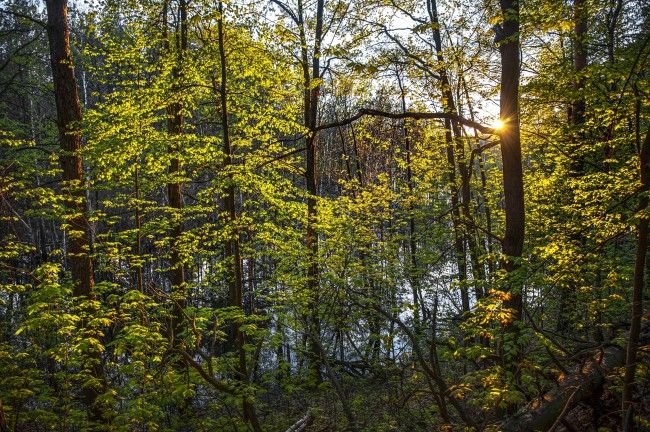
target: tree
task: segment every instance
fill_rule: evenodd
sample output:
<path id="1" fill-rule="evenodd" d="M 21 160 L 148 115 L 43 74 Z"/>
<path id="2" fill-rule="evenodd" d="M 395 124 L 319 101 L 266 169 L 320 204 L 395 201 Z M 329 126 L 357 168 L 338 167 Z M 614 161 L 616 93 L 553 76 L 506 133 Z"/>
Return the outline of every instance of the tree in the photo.
<path id="1" fill-rule="evenodd" d="M 86 213 L 86 204 L 84 188 L 84 168 L 81 153 L 81 135 L 77 129 L 82 117 L 77 84 L 74 72 L 69 39 L 67 0 L 48 0 L 46 4 L 47 8 L 47 32 L 50 50 L 50 56 L 56 104 L 57 122 L 61 152 L 60 160 L 63 172 L 65 204 L 70 214 L 66 222 L 69 226 L 69 241 L 67 246 L 73 283 L 73 296 L 82 300 L 93 300 L 95 296 L 93 266 L 91 258 L 90 227 Z M 91 376 L 100 382 L 100 388 L 95 384 L 85 384 L 83 389 L 84 401 L 91 409 L 93 420 L 100 420 L 102 416 L 101 411 L 95 405 L 103 385 L 103 376 L 100 352 L 94 351 L 90 352 Z"/>
<path id="2" fill-rule="evenodd" d="M 525 224 L 524 193 L 520 133 L 519 92 L 520 67 L 519 32 L 519 4 L 517 0 L 501 0 L 500 4 L 503 23 L 497 28 L 495 41 L 498 45 L 501 58 L 500 118 L 503 125 L 500 135 L 500 143 L 503 168 L 503 181 L 505 208 L 505 232 L 503 240 L 504 267 L 511 275 L 518 267 L 517 261 L 522 255 L 524 242 Z M 517 332 L 515 328 L 521 324 L 523 306 L 523 286 L 512 277 L 508 282 L 508 296 L 505 303 L 513 312 L 512 321 L 507 326 L 515 330 L 512 341 L 516 345 Z M 514 348 L 511 357 L 518 360 L 520 356 L 520 348 Z"/>

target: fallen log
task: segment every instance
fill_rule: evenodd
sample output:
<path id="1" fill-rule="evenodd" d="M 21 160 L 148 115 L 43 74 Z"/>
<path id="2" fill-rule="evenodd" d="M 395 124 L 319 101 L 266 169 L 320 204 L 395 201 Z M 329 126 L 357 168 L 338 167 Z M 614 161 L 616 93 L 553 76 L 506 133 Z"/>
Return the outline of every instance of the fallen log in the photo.
<path id="1" fill-rule="evenodd" d="M 557 387 L 538 398 L 534 400 L 500 425 L 499 430 L 503 432 L 517 432 L 548 431 L 553 430 L 570 411 L 579 403 L 588 399 L 599 390 L 605 382 L 606 376 L 616 368 L 623 366 L 625 361 L 625 348 L 614 344 L 609 344 L 595 351 L 584 364 L 576 368 L 572 374 L 561 378 Z M 642 343 L 650 343 L 650 310 L 646 315 L 642 333 Z"/>
<path id="2" fill-rule="evenodd" d="M 305 415 L 305 416 L 296 421 L 293 425 L 288 428 L 285 432 L 302 432 L 306 430 L 310 426 L 314 419 L 310 410 Z"/>
<path id="3" fill-rule="evenodd" d="M 594 359 L 590 361 L 572 375 L 564 378 L 557 387 L 534 401 L 502 424 L 500 429 L 504 432 L 548 431 L 566 414 L 580 402 L 587 399 L 599 389 L 604 383 L 606 374 L 610 372 L 615 368 L 622 366 L 625 359 L 625 351 L 622 347 L 611 345 L 602 350 L 602 360 Z M 600 357 L 601 353 L 595 354 Z"/>

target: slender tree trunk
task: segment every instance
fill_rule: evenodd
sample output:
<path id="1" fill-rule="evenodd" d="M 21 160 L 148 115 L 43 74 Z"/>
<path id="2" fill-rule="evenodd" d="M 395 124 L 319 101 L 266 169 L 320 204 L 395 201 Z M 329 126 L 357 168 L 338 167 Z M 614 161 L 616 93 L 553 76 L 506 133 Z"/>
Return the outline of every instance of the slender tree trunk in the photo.
<path id="1" fill-rule="evenodd" d="M 461 230 L 459 198 L 457 190 L 457 186 L 455 164 L 455 156 L 454 152 L 450 121 L 445 119 L 445 133 L 447 160 L 449 168 L 448 177 L 451 191 L 452 221 L 454 236 L 454 245 L 459 283 L 461 292 L 461 302 L 463 312 L 468 312 L 470 308 L 469 296 L 466 282 L 468 278 L 465 244 Z"/>
<path id="2" fill-rule="evenodd" d="M 445 124 L 446 133 L 445 138 L 447 146 L 447 156 L 450 167 L 449 175 L 451 184 L 452 220 L 454 231 L 454 244 L 458 269 L 459 281 L 461 285 L 461 299 L 464 313 L 470 310 L 470 306 L 467 282 L 468 277 L 467 254 L 466 243 L 469 247 L 470 256 L 472 263 L 472 272 L 475 279 L 483 279 L 484 275 L 479 264 L 476 239 L 469 223 L 471 219 L 471 197 L 469 169 L 465 160 L 465 153 L 462 130 L 458 121 L 446 119 Z M 456 105 L 445 63 L 442 47 L 440 25 L 436 0 L 427 0 L 427 7 L 432 26 L 432 30 L 437 60 L 439 64 L 438 73 L 440 77 L 441 93 L 441 100 L 443 111 L 449 113 L 456 113 Z M 475 295 L 477 299 L 483 296 L 480 286 L 475 283 Z M 460 187 L 461 195 L 458 195 L 456 177 L 456 165 L 461 182 Z"/>
<path id="3" fill-rule="evenodd" d="M 381 353 L 381 319 L 376 313 L 370 313 L 367 317 L 369 331 L 369 335 L 366 356 L 371 358 L 373 364 L 378 361 Z M 367 252 L 360 252 L 359 257 L 362 264 L 364 277 L 364 286 L 367 286 L 367 295 L 372 298 L 376 298 L 378 294 L 371 272 L 367 271 L 371 266 Z M 340 127 L 338 129 L 341 140 L 343 152 L 346 160 L 346 167 L 349 181 L 353 178 L 352 169 L 351 167 L 343 133 Z M 344 358 L 343 351 L 343 339 L 341 330 L 337 330 L 337 339 L 340 343 L 340 355 L 342 362 Z M 360 185 L 362 185 L 361 171 L 358 158 L 357 157 L 355 173 Z M 366 250 L 371 250 L 372 242 L 365 243 Z M 357 194 L 355 189 L 352 195 L 356 198 Z M 336 113 L 334 118 L 337 119 Z M 355 146 L 354 144 L 356 154 L 356 143 Z"/>
<path id="4" fill-rule="evenodd" d="M 134 175 L 134 191 L 136 200 L 135 211 L 135 216 L 136 240 L 133 246 L 133 253 L 138 261 L 134 272 L 135 286 L 138 291 L 143 292 L 144 290 L 144 281 L 142 264 L 141 260 L 142 248 L 141 218 L 140 201 L 140 182 L 138 165 L 136 164 Z"/>
<path id="5" fill-rule="evenodd" d="M 240 244 L 240 232 L 237 226 L 236 191 L 232 171 L 230 171 L 226 190 L 225 205 L 229 223 L 232 230 L 227 240 L 227 259 L 232 266 L 230 277 L 229 305 L 243 310 L 243 267 Z M 221 116 L 225 161 L 224 166 L 228 171 L 234 166 L 233 151 L 230 140 L 229 115 L 228 109 L 227 60 L 225 50 L 224 29 L 224 11 L 223 2 L 219 0 L 219 16 L 217 21 L 220 65 L 220 92 Z M 244 348 L 245 336 L 239 325 L 235 324 L 233 330 L 239 362 L 238 367 L 239 380 L 244 384 L 248 384 L 249 378 L 246 361 L 246 353 Z M 250 423 L 255 432 L 262 430 L 253 404 L 244 396 L 242 401 L 244 420 Z"/>
<path id="6" fill-rule="evenodd" d="M 276 327 L 275 329 L 276 335 L 279 335 L 278 339 L 278 345 L 276 348 L 276 365 L 277 371 L 275 376 L 278 381 L 282 381 L 286 376 L 289 376 L 290 364 L 287 364 L 284 351 L 285 345 L 285 334 L 282 316 L 276 316 Z"/>
<path id="7" fill-rule="evenodd" d="M 414 310 L 414 315 L 413 319 L 416 330 L 416 335 L 419 335 L 421 323 L 420 322 L 420 312 L 421 304 L 420 299 L 421 295 L 420 284 L 420 273 L 418 265 L 417 254 L 416 225 L 413 206 L 409 200 L 408 210 L 409 234 L 408 238 L 410 263 L 409 280 L 412 291 Z M 402 122 L 402 132 L 406 153 L 406 175 L 407 185 L 410 201 L 413 197 L 412 155 L 413 151 L 405 119 Z M 399 72 L 397 72 L 397 79 L 400 90 L 400 95 L 402 112 L 406 113 L 406 96 L 404 87 Z"/>
<path id="8" fill-rule="evenodd" d="M 167 107 L 168 118 L 167 125 L 168 132 L 172 141 L 168 148 L 171 159 L 168 171 L 171 179 L 167 186 L 167 190 L 169 205 L 172 211 L 171 245 L 170 268 L 169 275 L 172 288 L 173 311 L 170 328 L 170 337 L 173 346 L 177 346 L 179 342 L 178 335 L 182 332 L 184 319 L 183 314 L 186 300 L 185 271 L 183 263 L 179 253 L 179 243 L 183 230 L 181 211 L 184 205 L 182 194 L 182 184 L 174 177 L 180 175 L 181 165 L 179 157 L 181 136 L 184 132 L 184 119 L 182 111 L 182 105 L 181 101 L 175 101 Z M 174 78 L 181 77 L 182 71 L 184 54 L 187 49 L 187 5 L 186 0 L 180 0 L 179 4 L 180 20 L 180 43 L 173 72 Z M 171 52 L 167 29 L 167 23 L 169 0 L 164 2 L 163 19 L 163 37 L 166 53 Z"/>
<path id="9" fill-rule="evenodd" d="M 623 412 L 630 410 L 632 414 L 623 418 L 633 418 L 634 407 L 633 402 L 633 394 L 635 386 L 635 374 L 637 363 L 637 354 L 641 327 L 646 255 L 647 257 L 649 222 L 648 218 L 642 216 L 638 222 L 637 235 L 637 246 L 633 284 L 633 290 L 631 310 L 631 324 L 627 346 L 622 404 Z M 646 194 L 650 187 L 650 130 L 648 130 L 640 152 L 640 178 L 644 192 L 639 199 L 638 211 L 641 212 L 647 209 L 649 200 Z M 634 426 L 628 423 L 628 431 Z"/>
<path id="10" fill-rule="evenodd" d="M 341 127 L 338 127 L 337 130 L 341 144 L 342 156 L 343 156 L 346 168 L 346 180 L 351 181 L 353 177 L 350 161 L 350 156 L 346 144 L 346 140 Z M 334 113 L 336 121 L 338 121 L 337 118 L 336 113 Z"/>
<path id="11" fill-rule="evenodd" d="M 478 161 L 478 172 L 481 182 L 481 193 L 487 233 L 492 233 L 492 218 L 487 195 L 487 179 L 485 169 L 485 155 L 481 151 Z M 460 78 L 464 94 L 466 98 L 471 121 L 475 121 L 474 111 L 469 94 L 466 81 L 464 77 L 460 63 L 459 68 L 461 71 L 461 76 Z M 481 275 L 476 277 L 480 280 L 487 280 L 487 276 L 484 268 L 479 262 L 478 242 L 476 245 L 477 251 L 472 253 L 472 264 L 473 268 L 480 268 Z M 493 253 L 492 238 L 488 235 L 485 239 L 485 252 L 490 255 Z M 487 260 L 488 274 L 492 275 L 494 271 L 494 264 L 492 259 Z M 481 295 L 485 294 L 482 287 L 477 286 L 477 299 Z M 478 135 L 477 131 L 474 131 L 474 136 L 477 140 L 479 145 Z M 479 200 L 477 196 L 477 205 L 479 204 Z M 469 167 L 470 171 L 473 168 Z"/>
<path id="12" fill-rule="evenodd" d="M 573 63 L 575 75 L 573 84 L 574 90 L 574 95 L 571 103 L 569 121 L 574 130 L 571 144 L 572 160 L 570 164 L 570 177 L 577 178 L 584 174 L 584 158 L 581 152 L 583 141 L 583 135 L 581 129 L 585 119 L 585 99 L 582 93 L 585 81 L 582 75 L 583 71 L 587 65 L 586 36 L 587 29 L 585 0 L 574 0 L 573 5 L 574 36 L 573 41 Z M 558 309 L 557 330 L 561 332 L 568 331 L 571 320 L 572 305 L 575 300 L 575 294 L 578 288 L 577 284 L 573 284 L 569 288 L 561 288 Z M 584 245 L 585 241 L 584 235 L 575 234 L 570 237 L 577 244 Z"/>
<path id="13" fill-rule="evenodd" d="M 307 203 L 306 245 L 308 257 L 307 280 L 307 288 L 309 300 L 308 306 L 310 313 L 307 319 L 309 346 L 309 368 L 311 377 L 317 382 L 321 381 L 319 341 L 313 338 L 320 338 L 320 324 L 318 314 L 319 267 L 318 262 L 319 247 L 318 242 L 318 234 L 316 230 L 317 214 L 317 198 L 318 190 L 317 183 L 316 160 L 317 135 L 315 131 L 318 120 L 318 104 L 320 89 L 320 83 L 313 84 L 313 80 L 320 80 L 320 63 L 324 7 L 324 0 L 317 0 L 316 26 L 311 71 L 310 75 L 304 19 L 303 1 L 298 0 L 298 21 L 301 43 L 302 66 L 304 79 L 304 121 L 310 133 L 306 141 L 306 170 L 305 174 L 308 194 Z"/>
<path id="14" fill-rule="evenodd" d="M 463 217 L 465 238 L 467 239 L 468 250 L 472 269 L 474 294 L 477 300 L 481 299 L 484 295 L 481 283 L 485 278 L 485 273 L 484 268 L 480 261 L 481 253 L 477 239 L 478 235 L 473 219 L 471 205 L 472 201 L 471 197 L 470 174 L 470 168 L 465 160 L 463 140 L 459 138 L 457 141 L 457 152 L 459 159 L 459 170 L 461 178 L 461 194 L 462 204 L 461 208 Z M 462 128 L 458 128 L 462 133 Z"/>
<path id="15" fill-rule="evenodd" d="M 362 163 L 354 127 L 354 123 L 350 125 L 350 130 L 353 142 L 353 146 L 355 157 L 355 172 L 360 185 L 363 187 L 364 181 L 363 174 L 364 170 L 362 167 Z"/>

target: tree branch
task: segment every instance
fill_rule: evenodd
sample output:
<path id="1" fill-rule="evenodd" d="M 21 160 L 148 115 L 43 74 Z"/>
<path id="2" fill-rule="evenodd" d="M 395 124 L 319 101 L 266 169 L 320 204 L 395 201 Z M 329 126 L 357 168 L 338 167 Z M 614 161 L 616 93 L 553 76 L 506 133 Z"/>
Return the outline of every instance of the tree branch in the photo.
<path id="1" fill-rule="evenodd" d="M 270 0 L 271 2 L 279 7 L 293 20 L 295 24 L 300 25 L 300 21 L 294 12 L 285 4 L 278 0 Z"/>
<path id="2" fill-rule="evenodd" d="M 18 12 L 5 9 L 0 9 L 0 13 L 3 13 L 15 16 L 16 17 L 25 19 L 44 28 L 46 28 L 46 24 L 45 22 L 33 17 L 29 15 Z"/>
<path id="3" fill-rule="evenodd" d="M 188 365 L 195 369 L 203 378 L 206 382 L 212 385 L 215 389 L 231 395 L 237 395 L 236 389 L 228 383 L 220 380 L 218 380 L 206 372 L 201 365 L 196 362 L 189 353 L 181 349 L 174 349 L 173 351 L 181 355 Z"/>
<path id="4" fill-rule="evenodd" d="M 394 113 L 373 109 L 361 109 L 354 115 L 342 120 L 321 125 L 315 128 L 316 132 L 323 130 L 347 125 L 352 123 L 364 116 L 369 116 L 382 117 L 394 119 L 404 119 L 408 118 L 417 120 L 436 119 L 447 119 L 456 121 L 463 125 L 474 129 L 482 133 L 489 135 L 500 135 L 496 129 L 482 125 L 474 121 L 462 117 L 454 113 L 432 112 L 408 112 Z"/>

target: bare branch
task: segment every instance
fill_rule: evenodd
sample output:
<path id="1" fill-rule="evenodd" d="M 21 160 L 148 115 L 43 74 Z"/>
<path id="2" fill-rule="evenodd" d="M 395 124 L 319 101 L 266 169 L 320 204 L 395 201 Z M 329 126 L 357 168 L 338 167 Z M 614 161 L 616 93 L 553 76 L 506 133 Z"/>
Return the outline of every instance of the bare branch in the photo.
<path id="1" fill-rule="evenodd" d="M 488 135 L 499 135 L 499 132 L 495 129 L 465 118 L 453 113 L 435 112 L 408 112 L 395 113 L 365 108 L 367 109 L 361 109 L 354 115 L 345 119 L 338 121 L 321 125 L 315 128 L 316 133 L 318 131 L 347 125 L 352 123 L 364 116 L 368 116 L 381 117 L 395 119 L 404 119 L 408 118 L 416 120 L 439 119 L 449 119 Z"/>
<path id="2" fill-rule="evenodd" d="M 287 152 L 274 157 L 265 161 L 261 163 L 255 167 L 257 169 L 261 168 L 271 163 L 301 152 L 306 150 L 305 146 L 300 148 L 294 149 Z"/>
<path id="3" fill-rule="evenodd" d="M 196 362 L 189 353 L 181 349 L 174 349 L 173 351 L 181 355 L 186 362 L 190 366 L 198 372 L 206 382 L 212 385 L 215 389 L 231 395 L 236 395 L 237 393 L 236 389 L 230 384 L 224 381 L 218 380 L 206 372 L 201 365 Z"/>
<path id="4" fill-rule="evenodd" d="M 294 12 L 285 4 L 278 0 L 269 0 L 273 3 L 280 7 L 297 25 L 300 25 L 300 21 Z"/>
<path id="5" fill-rule="evenodd" d="M 25 19 L 44 28 L 47 26 L 45 22 L 26 14 L 25 14 L 15 11 L 4 9 L 0 9 L 0 13 L 2 13 L 12 15 L 16 17 Z"/>

